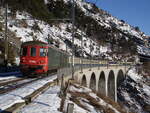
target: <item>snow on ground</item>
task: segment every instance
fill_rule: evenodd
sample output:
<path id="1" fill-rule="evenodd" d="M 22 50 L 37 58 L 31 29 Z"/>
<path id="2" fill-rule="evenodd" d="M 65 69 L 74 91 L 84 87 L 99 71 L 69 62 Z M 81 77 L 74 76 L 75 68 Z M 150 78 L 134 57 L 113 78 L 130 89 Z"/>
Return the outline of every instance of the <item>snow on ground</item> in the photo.
<path id="1" fill-rule="evenodd" d="M 139 113 L 149 113 L 150 111 L 150 85 L 146 83 L 150 82 L 150 78 L 149 76 L 145 77 L 141 76 L 143 75 L 138 74 L 135 68 L 133 68 L 128 71 L 126 79 L 124 81 L 118 89 L 118 93 L 119 99 L 129 111 Z"/>
<path id="2" fill-rule="evenodd" d="M 142 78 L 143 77 L 137 74 L 139 73 L 137 73 L 135 68 L 132 69 L 128 71 L 128 75 L 135 81 L 141 80 Z"/>
<path id="3" fill-rule="evenodd" d="M 0 73 L 0 81 L 11 79 L 13 79 L 17 78 L 22 77 L 22 73 L 17 71 L 15 72 L 10 72 L 4 73 Z"/>
<path id="4" fill-rule="evenodd" d="M 53 86 L 55 87 L 50 87 L 47 91 L 42 94 L 37 98 L 30 104 L 21 109 L 19 113 L 63 113 L 59 111 L 58 110 L 60 106 L 61 99 L 58 96 L 59 91 L 60 93 L 60 87 L 58 86 Z M 75 104 L 74 105 L 74 113 L 90 113 L 88 112 Z M 73 103 L 70 101 L 70 102 L 68 101 L 69 103 Z"/>
<path id="5" fill-rule="evenodd" d="M 14 104 L 20 102 L 24 102 L 24 97 L 28 96 L 29 95 L 39 88 L 43 86 L 45 84 L 54 80 L 54 78 L 55 80 L 57 76 L 55 76 L 57 75 L 53 76 L 40 80 L 37 81 L 29 84 L 13 91 L 3 95 L 0 95 L 0 101 L 1 99 L 0 104 L 0 110 L 4 110 L 10 107 Z"/>
<path id="6" fill-rule="evenodd" d="M 32 102 L 32 103 L 21 109 L 19 113 L 63 113 L 59 111 L 58 110 L 58 109 L 60 106 L 61 99 L 58 96 L 59 91 L 60 93 L 60 87 L 58 86 L 53 86 L 55 87 L 50 87 L 47 91 L 42 94 Z M 74 103 L 70 101 L 66 101 L 66 102 L 73 103 L 74 105 L 74 109 L 73 113 L 90 113 L 90 112 L 87 111 L 80 107 Z M 96 113 L 97 112 L 92 112 L 92 113 Z"/>
<path id="7" fill-rule="evenodd" d="M 15 76 L 10 76 L 8 77 L 0 77 L 0 81 L 9 80 L 15 79 L 17 77 Z"/>
<path id="8" fill-rule="evenodd" d="M 147 48 L 143 46 L 137 46 L 138 53 L 142 54 L 143 55 L 150 56 L 150 48 Z"/>
<path id="9" fill-rule="evenodd" d="M 55 87 L 51 87 L 45 92 L 33 101 L 32 103 L 21 109 L 19 113 L 62 113 L 58 111 L 59 106 L 60 108 L 60 102 L 61 100 L 58 96 L 59 91 L 60 93 L 60 87 L 58 86 L 53 86 Z"/>
<path id="10" fill-rule="evenodd" d="M 73 113 L 105 113 L 103 112 L 109 113 L 109 111 L 105 111 L 103 110 L 109 109 L 109 110 L 114 112 L 115 113 L 120 113 L 118 110 L 111 105 L 107 103 L 96 95 L 96 94 L 93 93 L 91 89 L 79 86 L 80 85 L 74 84 L 73 86 L 73 84 L 68 88 L 67 93 L 67 95 L 64 106 L 64 112 L 68 111 L 67 110 L 68 103 L 70 103 L 74 104 L 73 111 Z M 60 91 L 60 87 L 58 86 L 55 86 L 51 87 L 46 91 L 42 94 L 40 95 L 28 105 L 23 108 L 18 112 L 20 113 L 63 113 L 58 110 L 60 108 L 61 102 L 61 98 L 59 98 Z M 94 105 L 92 104 L 91 100 L 95 100 L 93 101 L 97 103 Z M 82 98 L 82 94 L 86 94 L 83 96 Z M 85 97 L 87 96 L 88 98 Z M 80 106 L 79 104 L 80 102 Z"/>
<path id="11" fill-rule="evenodd" d="M 87 88 L 84 87 L 76 84 L 71 84 L 73 85 L 69 86 L 68 90 L 67 97 L 66 101 L 65 106 L 67 109 L 67 104 L 69 103 L 73 103 L 75 104 L 74 109 L 74 113 L 101 113 L 105 112 L 108 113 L 108 111 L 106 110 L 110 109 L 115 113 L 120 113 L 120 111 L 119 111 L 110 104 L 105 102 L 104 100 L 99 97 L 93 92 L 92 91 L 91 89 Z M 80 109 L 82 110 L 78 110 L 79 109 Z M 82 105 L 82 109 L 81 108 Z"/>

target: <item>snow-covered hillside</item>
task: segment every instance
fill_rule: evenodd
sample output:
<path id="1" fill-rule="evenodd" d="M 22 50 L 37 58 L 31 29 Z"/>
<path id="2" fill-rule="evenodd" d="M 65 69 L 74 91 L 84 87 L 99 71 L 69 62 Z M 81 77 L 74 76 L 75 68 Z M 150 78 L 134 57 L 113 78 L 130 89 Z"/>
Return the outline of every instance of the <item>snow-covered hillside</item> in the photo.
<path id="1" fill-rule="evenodd" d="M 89 3 L 85 3 L 84 0 L 75 0 L 78 7 L 80 7 L 80 9 L 84 12 L 86 16 L 89 16 L 93 18 L 100 26 L 102 26 L 107 29 L 117 28 L 119 31 L 123 32 L 123 34 L 130 35 L 131 39 L 133 37 L 137 38 L 135 42 L 139 44 L 138 46 L 138 50 L 137 48 L 138 53 L 150 56 L 150 48 L 148 48 L 143 45 L 141 45 L 141 43 L 144 43 L 144 39 L 142 38 L 146 37 L 146 35 L 138 29 L 137 28 L 132 26 L 128 24 L 123 20 L 120 20 L 107 13 L 107 12 L 100 9 L 99 10 L 98 12 L 94 12 L 93 4 L 94 6 L 94 4 Z M 127 40 L 130 38 L 126 36 L 126 40 Z M 69 2 L 69 0 L 64 0 L 67 2 L 65 3 Z M 100 13 L 101 10 L 104 13 Z M 121 32 L 120 35 L 122 35 L 122 34 Z M 141 42 L 140 44 L 139 43 L 140 42 Z"/>
<path id="2" fill-rule="evenodd" d="M 119 99 L 124 105 L 124 106 L 128 108 L 129 111 L 137 113 L 149 113 L 150 111 L 150 76 L 143 76 L 137 72 L 135 68 L 131 68 L 133 69 L 130 69 L 125 80 L 118 89 L 118 93 Z"/>
<path id="3" fill-rule="evenodd" d="M 66 48 L 68 48 L 67 51 L 71 53 L 71 49 L 70 49 L 69 45 L 65 44 L 69 41 L 70 43 L 72 42 L 72 38 L 71 27 L 72 27 L 71 24 L 66 23 L 62 23 L 58 25 L 49 25 L 48 23 L 38 20 L 25 20 L 23 24 L 21 26 L 18 21 L 17 23 L 15 20 L 13 22 L 11 18 L 8 24 L 10 30 L 16 33 L 17 37 L 21 37 L 21 41 L 24 42 L 34 40 L 38 40 L 42 41 L 47 42 L 50 40 L 53 40 L 53 45 L 57 46 L 58 43 L 59 49 L 66 51 Z M 97 55 L 99 54 L 98 49 L 99 49 L 98 45 L 94 41 L 89 38 L 88 37 L 85 33 L 78 29 L 76 33 L 83 38 L 83 42 L 84 46 L 83 49 L 85 52 L 86 53 L 90 53 L 90 42 L 91 42 L 93 46 L 94 44 L 93 49 L 93 55 Z M 18 12 L 17 11 L 16 18 L 21 19 L 26 19 L 27 12 L 26 14 L 22 14 Z M 76 46 L 76 47 L 80 48 L 81 46 L 81 39 L 79 39 L 75 38 L 74 43 Z M 107 48 L 101 46 L 101 53 L 107 51 Z M 28 13 L 28 18 L 32 18 Z M 28 25 L 25 28 L 24 24 Z M 83 55 L 86 57 L 86 54 Z M 38 28 L 33 28 L 36 27 Z"/>
<path id="4" fill-rule="evenodd" d="M 98 30 L 95 26 L 95 30 L 97 29 L 96 33 L 94 34 L 99 38 L 94 38 L 94 36 L 90 36 L 84 28 L 84 30 L 76 26 L 75 29 L 76 30 L 75 35 L 75 43 L 74 41 L 76 56 L 81 56 L 81 39 L 83 39 L 83 51 L 84 57 L 90 57 L 90 48 L 92 52 L 91 55 L 97 57 L 102 57 L 106 58 L 106 57 L 110 56 L 109 59 L 113 59 L 111 58 L 113 57 L 107 54 L 113 52 L 112 48 L 114 48 L 113 42 L 111 42 L 112 38 L 115 40 L 115 43 L 123 52 L 125 47 L 127 46 L 121 47 L 118 46 L 124 46 L 117 40 L 125 41 L 127 44 L 129 40 L 136 41 L 136 43 L 142 42 L 138 45 L 138 52 L 142 54 L 144 46 L 140 44 L 144 44 L 144 40 L 143 39 L 146 35 L 142 32 L 134 27 L 128 24 L 122 20 L 120 20 L 107 13 L 107 12 L 97 8 L 94 4 L 86 2 L 83 0 L 75 0 L 76 5 L 78 10 L 84 14 L 83 18 L 84 17 L 92 19 L 92 23 L 87 23 L 92 25 L 93 21 L 98 27 Z M 21 41 L 22 42 L 34 40 L 38 40 L 42 41 L 47 42 L 71 54 L 72 48 L 72 26 L 71 22 L 64 22 L 52 23 L 50 24 L 44 21 L 36 19 L 30 14 L 24 11 L 17 11 L 16 13 L 12 12 L 11 8 L 9 8 L 8 15 L 8 27 L 9 31 L 14 33 Z M 3 26 L 3 32 L 4 30 L 4 9 L 2 8 L 0 12 L 2 16 L 1 17 L 0 22 Z M 45 4 L 45 7 L 51 3 L 54 2 L 55 6 L 57 5 L 58 0 L 44 0 Z M 102 44 L 99 41 L 99 40 L 109 40 L 109 43 L 103 41 L 101 41 L 106 43 Z M 64 0 L 64 2 L 67 6 L 70 2 L 70 0 Z M 132 47 L 128 46 L 128 50 L 130 50 L 130 48 L 134 48 L 134 44 L 133 46 L 131 42 Z M 149 54 L 149 48 L 147 53 L 144 52 L 145 54 Z M 81 24 L 85 21 L 81 19 Z M 77 24 L 80 24 L 79 21 L 76 21 Z M 76 16 L 78 16 L 78 13 L 76 13 Z M 115 55 L 115 58 L 117 58 L 117 55 Z M 1 38 L 4 36 L 0 36 Z M 105 33 L 102 32 L 105 31 Z"/>
<path id="5" fill-rule="evenodd" d="M 26 12 L 22 12 L 24 13 L 18 11 L 15 16 L 16 18 L 14 19 L 13 17 L 9 16 L 8 23 L 8 29 L 16 34 L 16 37 L 21 38 L 21 42 L 24 42 L 34 40 L 39 40 L 44 42 L 48 42 L 50 40 L 54 41 L 51 43 L 56 46 L 59 46 L 59 49 L 66 51 L 67 48 L 67 50 L 70 54 L 71 53 L 71 49 L 67 43 L 72 42 L 72 32 L 70 32 L 72 28 L 70 27 L 72 27 L 70 23 L 62 23 L 58 25 L 50 25 L 47 23 L 46 22 L 35 19 L 32 18 L 32 16 Z M 76 28 L 77 30 L 76 34 L 83 38 L 83 43 L 84 47 L 83 48 L 85 58 L 90 52 L 90 42 L 92 46 L 92 55 L 98 55 L 99 53 L 99 47 L 97 43 L 93 40 L 88 37 L 85 33 L 77 28 Z M 75 38 L 74 42 L 75 46 L 79 49 L 81 49 L 81 39 L 79 39 Z M 100 49 L 101 53 L 104 53 L 108 51 L 108 48 L 106 47 L 100 46 Z M 4 22 L 4 18 L 3 18 L 1 22 Z M 11 11 L 8 12 L 11 13 Z M 34 20 L 30 20 L 30 19 L 32 19 Z"/>
<path id="6" fill-rule="evenodd" d="M 98 21 L 97 22 L 100 26 L 104 26 L 104 28 L 109 28 L 107 29 L 114 27 L 115 27 L 123 32 L 127 34 L 129 34 L 133 36 L 135 36 L 140 39 L 143 40 L 143 38 L 142 37 L 146 35 L 144 33 L 140 31 L 136 31 L 134 27 L 128 24 L 123 21 L 120 20 L 116 18 L 104 11 L 103 10 L 103 15 L 101 15 L 100 11 L 102 11 L 101 9 L 97 12 L 95 11 L 94 13 L 94 7 L 93 9 L 94 4 L 84 2 L 86 1 L 84 0 L 75 0 L 76 3 L 79 8 L 80 6 L 80 9 L 84 12 L 86 16 L 91 16 L 94 20 Z M 70 0 L 64 0 L 67 4 Z"/>

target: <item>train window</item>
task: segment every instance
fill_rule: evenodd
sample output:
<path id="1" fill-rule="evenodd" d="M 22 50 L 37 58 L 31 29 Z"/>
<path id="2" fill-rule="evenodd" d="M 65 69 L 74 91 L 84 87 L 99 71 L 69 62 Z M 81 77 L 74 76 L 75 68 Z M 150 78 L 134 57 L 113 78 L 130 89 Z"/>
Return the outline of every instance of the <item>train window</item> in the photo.
<path id="1" fill-rule="evenodd" d="M 26 56 L 27 54 L 27 49 L 28 48 L 24 47 L 22 48 L 21 49 L 21 56 Z"/>
<path id="2" fill-rule="evenodd" d="M 47 56 L 47 49 L 45 48 L 40 48 L 40 56 L 43 56 L 41 57 Z"/>
<path id="3" fill-rule="evenodd" d="M 32 56 L 36 56 L 36 48 L 32 47 L 31 48 L 30 55 Z"/>

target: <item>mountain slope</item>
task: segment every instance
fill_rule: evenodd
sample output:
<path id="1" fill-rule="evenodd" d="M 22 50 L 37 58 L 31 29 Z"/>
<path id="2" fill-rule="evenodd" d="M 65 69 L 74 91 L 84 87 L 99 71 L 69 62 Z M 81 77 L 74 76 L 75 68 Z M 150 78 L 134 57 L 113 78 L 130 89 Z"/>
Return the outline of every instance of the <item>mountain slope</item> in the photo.
<path id="1" fill-rule="evenodd" d="M 95 5 L 91 3 L 87 3 L 82 0 L 75 0 L 76 7 L 75 8 L 75 53 L 77 57 L 81 56 L 81 40 L 83 36 L 83 45 L 84 45 L 83 49 L 84 57 L 88 57 L 92 56 L 96 58 L 114 59 L 117 60 L 124 58 L 132 60 L 134 59 L 134 55 L 136 55 L 138 50 L 141 54 L 144 50 L 142 49 L 145 47 L 144 42 L 145 44 L 143 37 L 145 37 L 145 34 L 135 27 L 129 25 L 125 22 L 123 20 L 119 20 L 101 9 L 98 9 Z M 71 21 L 59 20 L 57 19 L 62 19 L 66 18 L 71 19 L 71 6 L 70 0 L 25 0 L 27 1 L 21 0 L 14 0 L 17 2 L 13 2 L 10 0 L 8 0 L 9 8 L 9 16 L 8 27 L 10 31 L 15 33 L 17 37 L 18 37 L 23 41 L 36 40 L 40 40 L 48 42 L 53 45 L 58 47 L 61 49 L 65 50 L 68 48 L 67 52 L 71 53 L 72 45 L 72 26 Z M 4 24 L 4 18 L 3 16 L 1 23 Z M 92 54 L 90 55 L 90 49 L 92 50 Z M 99 44 L 100 46 L 100 55 L 99 52 Z M 3 10 L 1 13 L 4 14 Z M 147 55 L 149 52 L 149 48 L 148 50 Z M 35 4 L 31 7 L 31 6 L 32 4 Z M 91 46 L 89 45 L 91 41 Z M 138 44 L 138 49 L 136 48 Z"/>
<path id="2" fill-rule="evenodd" d="M 150 111 L 150 76 L 144 76 L 140 73 L 138 74 L 137 70 L 134 68 L 132 68 L 132 70 L 131 68 L 127 74 L 126 78 L 119 88 L 118 89 L 118 95 L 119 99 L 126 107 L 126 109 L 127 107 L 129 111 L 137 113 L 149 113 Z"/>

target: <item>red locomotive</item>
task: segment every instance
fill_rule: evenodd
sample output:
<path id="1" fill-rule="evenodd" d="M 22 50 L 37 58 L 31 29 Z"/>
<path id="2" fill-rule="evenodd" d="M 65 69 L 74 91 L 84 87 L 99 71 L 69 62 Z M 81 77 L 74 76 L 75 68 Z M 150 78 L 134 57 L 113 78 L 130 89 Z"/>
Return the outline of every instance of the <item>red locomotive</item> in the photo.
<path id="1" fill-rule="evenodd" d="M 46 73 L 48 74 L 49 71 L 56 70 L 59 68 L 65 67 L 68 66 L 68 55 L 65 53 L 55 48 L 50 46 L 46 43 L 39 41 L 28 41 L 30 42 L 26 42 L 21 45 L 21 49 L 20 66 L 21 70 L 23 74 L 28 75 Z"/>

